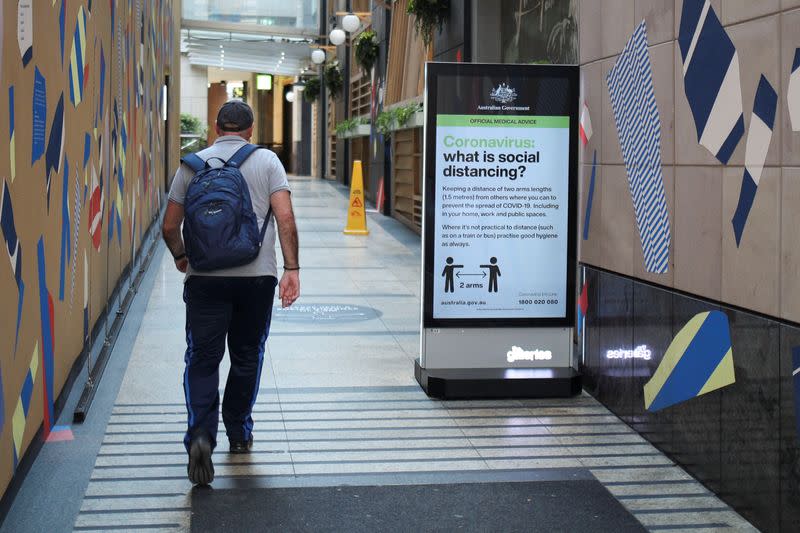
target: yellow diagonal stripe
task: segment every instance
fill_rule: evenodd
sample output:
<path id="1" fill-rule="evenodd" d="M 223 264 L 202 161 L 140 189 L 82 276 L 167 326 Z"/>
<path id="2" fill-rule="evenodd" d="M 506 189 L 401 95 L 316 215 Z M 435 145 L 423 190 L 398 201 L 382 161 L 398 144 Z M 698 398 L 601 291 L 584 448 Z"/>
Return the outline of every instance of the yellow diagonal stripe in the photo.
<path id="1" fill-rule="evenodd" d="M 690 320 L 678 333 L 668 348 L 661 362 L 651 378 L 644 386 L 644 390 L 645 408 L 648 409 L 672 372 L 674 368 L 685 352 L 691 342 L 709 315 L 709 311 L 697 315 Z"/>
<path id="2" fill-rule="evenodd" d="M 77 63 L 77 55 L 74 40 L 70 56 L 70 68 L 72 75 L 72 90 L 74 97 L 74 102 L 76 106 L 81 100 L 81 85 L 82 77 L 80 71 L 81 70 Z"/>
<path id="3" fill-rule="evenodd" d="M 718 389 L 731 384 L 735 382 L 735 373 L 732 355 L 732 348 L 730 348 L 699 392 L 698 396 Z"/>
<path id="4" fill-rule="evenodd" d="M 80 42 L 80 48 L 82 52 L 82 57 L 84 57 L 84 63 L 86 63 L 85 56 L 86 43 L 85 26 L 85 16 L 83 6 L 80 6 L 78 16 L 78 30 Z"/>
<path id="5" fill-rule="evenodd" d="M 11 181 L 13 184 L 16 174 L 16 164 L 15 159 L 16 161 L 15 151 L 16 153 L 15 144 L 15 133 L 11 135 L 9 147 L 10 153 L 10 165 Z"/>
<path id="6" fill-rule="evenodd" d="M 35 345 L 34 351 L 31 362 L 29 368 L 33 383 L 35 383 L 37 377 L 40 355 L 39 353 L 38 340 Z"/>
<path id="7" fill-rule="evenodd" d="M 12 417 L 13 437 L 14 444 L 17 457 L 20 457 L 20 451 L 24 434 L 26 420 L 25 417 L 21 397 L 18 401 Z"/>

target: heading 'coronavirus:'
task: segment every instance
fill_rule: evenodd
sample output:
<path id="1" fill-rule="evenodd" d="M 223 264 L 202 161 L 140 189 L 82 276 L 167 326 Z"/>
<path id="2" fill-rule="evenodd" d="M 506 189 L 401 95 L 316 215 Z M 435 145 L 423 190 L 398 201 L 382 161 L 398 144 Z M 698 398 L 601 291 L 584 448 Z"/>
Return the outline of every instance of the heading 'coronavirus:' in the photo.
<path id="1" fill-rule="evenodd" d="M 534 139 L 505 137 L 501 138 L 481 138 L 459 137 L 451 135 L 445 135 L 443 142 L 444 146 L 448 148 L 511 148 L 528 149 L 536 147 Z"/>

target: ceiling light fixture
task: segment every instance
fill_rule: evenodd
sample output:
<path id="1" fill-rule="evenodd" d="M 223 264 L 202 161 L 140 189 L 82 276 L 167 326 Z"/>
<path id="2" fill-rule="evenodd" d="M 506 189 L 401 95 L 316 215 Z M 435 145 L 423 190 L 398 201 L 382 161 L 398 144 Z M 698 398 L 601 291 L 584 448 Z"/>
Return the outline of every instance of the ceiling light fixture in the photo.
<path id="1" fill-rule="evenodd" d="M 346 34 L 341 28 L 335 28 L 331 30 L 329 36 L 329 40 L 333 45 L 338 46 L 344 43 L 346 39 Z"/>
<path id="2" fill-rule="evenodd" d="M 314 64 L 321 64 L 325 61 L 326 55 L 324 50 L 318 49 L 314 49 L 311 54 L 311 59 Z"/>
<path id="3" fill-rule="evenodd" d="M 353 13 L 349 13 L 343 17 L 342 22 L 342 26 L 345 31 L 351 33 L 357 30 L 361 26 L 361 21 L 359 17 Z"/>

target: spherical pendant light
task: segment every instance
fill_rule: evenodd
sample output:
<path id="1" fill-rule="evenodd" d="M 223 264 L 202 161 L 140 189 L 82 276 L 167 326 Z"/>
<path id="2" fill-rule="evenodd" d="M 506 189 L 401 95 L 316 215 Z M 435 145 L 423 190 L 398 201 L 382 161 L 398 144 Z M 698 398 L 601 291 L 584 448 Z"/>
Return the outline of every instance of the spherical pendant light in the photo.
<path id="1" fill-rule="evenodd" d="M 320 49 L 314 49 L 311 54 L 311 59 L 314 64 L 321 64 L 325 61 L 326 55 L 324 50 Z"/>
<path id="2" fill-rule="evenodd" d="M 344 30 L 351 33 L 357 30 L 360 26 L 360 21 L 359 17 L 351 13 L 343 17 L 342 22 L 342 26 Z"/>
<path id="3" fill-rule="evenodd" d="M 330 32 L 329 37 L 330 41 L 333 45 L 338 46 L 344 43 L 346 39 L 346 34 L 341 28 L 335 28 Z"/>
<path id="4" fill-rule="evenodd" d="M 293 91 L 291 91 L 286 93 L 286 98 L 287 102 L 293 103 L 295 100 L 295 95 Z"/>

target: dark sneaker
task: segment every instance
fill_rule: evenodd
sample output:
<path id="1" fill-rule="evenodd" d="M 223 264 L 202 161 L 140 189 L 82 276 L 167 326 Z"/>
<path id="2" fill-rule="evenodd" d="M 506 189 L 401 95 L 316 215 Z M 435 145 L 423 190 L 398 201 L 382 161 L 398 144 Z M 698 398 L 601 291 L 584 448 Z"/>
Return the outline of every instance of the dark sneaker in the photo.
<path id="1" fill-rule="evenodd" d="M 253 446 L 253 436 L 251 435 L 248 441 L 230 441 L 230 453 L 235 454 L 245 454 L 250 452 Z"/>
<path id="2" fill-rule="evenodd" d="M 204 435 L 199 435 L 191 441 L 189 453 L 188 474 L 189 480 L 196 485 L 208 485 L 214 480 L 214 470 L 211 458 L 212 452 L 212 447 L 208 438 Z"/>

